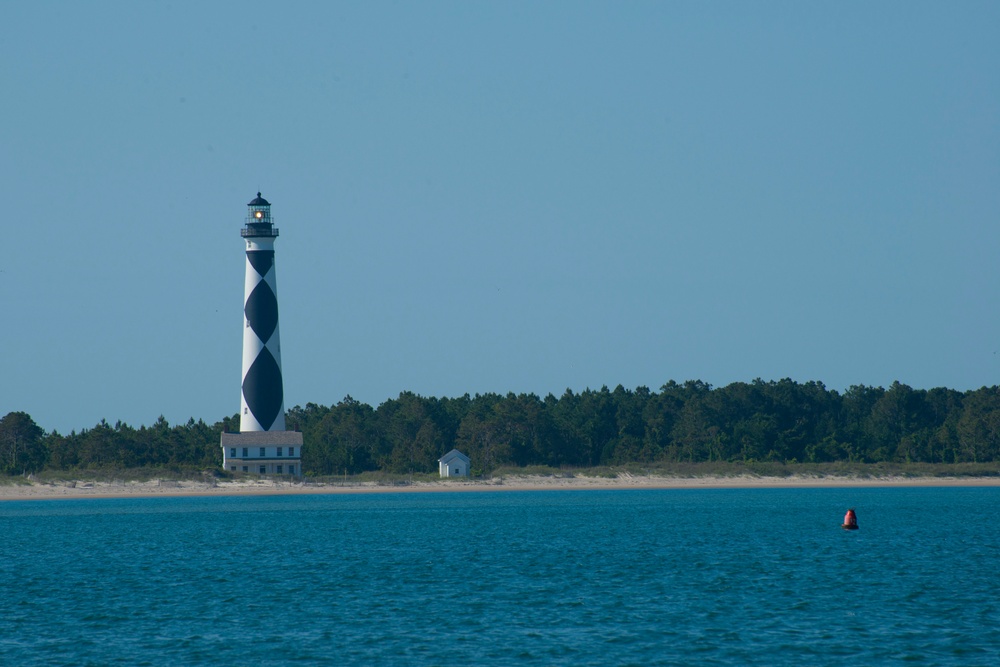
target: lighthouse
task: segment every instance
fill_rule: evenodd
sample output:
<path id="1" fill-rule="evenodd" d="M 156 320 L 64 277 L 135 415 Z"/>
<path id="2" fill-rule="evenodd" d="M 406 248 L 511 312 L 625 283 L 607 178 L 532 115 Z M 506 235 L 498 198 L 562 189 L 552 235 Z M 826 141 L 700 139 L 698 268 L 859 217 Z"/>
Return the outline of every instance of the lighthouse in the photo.
<path id="1" fill-rule="evenodd" d="M 280 231 L 273 225 L 270 203 L 258 193 L 249 203 L 247 218 L 241 233 L 246 245 L 241 401 L 240 412 L 240 433 L 222 433 L 223 465 L 228 471 L 270 475 L 301 475 L 302 433 L 285 431 L 284 401 L 278 316 L 278 307 L 274 243 Z"/>
<path id="2" fill-rule="evenodd" d="M 283 431 L 285 427 L 280 348 L 274 243 L 278 235 L 278 229 L 273 226 L 269 202 L 258 192 L 256 198 L 249 202 L 247 222 L 241 232 L 246 244 L 246 258 L 244 304 L 244 322 L 240 432 Z"/>

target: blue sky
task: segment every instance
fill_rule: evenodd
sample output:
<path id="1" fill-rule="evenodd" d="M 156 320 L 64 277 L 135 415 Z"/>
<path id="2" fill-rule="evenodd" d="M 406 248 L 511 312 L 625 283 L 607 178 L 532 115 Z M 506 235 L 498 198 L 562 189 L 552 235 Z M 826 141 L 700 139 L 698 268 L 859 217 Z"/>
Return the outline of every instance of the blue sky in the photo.
<path id="1" fill-rule="evenodd" d="M 838 391 L 856 384 L 975 389 L 1000 378 L 1000 130 L 1000 3 L 548 2 L 164 3 L 44 2 L 6 4 L 0 52 L 0 180 L 7 223 L 0 252 L 0 413 L 25 410 L 46 430 L 77 431 L 100 422 L 215 421 L 239 411 L 244 256 L 240 232 L 248 202 L 259 189 L 273 205 L 286 405 L 334 404 L 347 394 L 375 406 L 405 390 L 436 397 L 489 392 L 551 392 L 701 379 L 716 386 L 755 379 L 817 380 Z"/>

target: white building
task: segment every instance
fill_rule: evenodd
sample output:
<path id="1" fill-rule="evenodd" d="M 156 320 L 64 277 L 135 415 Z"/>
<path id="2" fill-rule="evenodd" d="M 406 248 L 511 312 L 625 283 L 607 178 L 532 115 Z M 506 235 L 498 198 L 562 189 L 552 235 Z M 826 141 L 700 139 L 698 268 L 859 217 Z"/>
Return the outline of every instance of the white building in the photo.
<path id="1" fill-rule="evenodd" d="M 301 456 L 303 437 L 301 432 L 281 431 L 263 431 L 259 432 L 221 433 L 221 444 L 223 451 L 223 468 L 231 472 L 253 473 L 263 475 L 289 475 L 298 477 L 302 475 Z"/>
<path id="2" fill-rule="evenodd" d="M 470 459 L 455 448 L 449 452 L 439 459 L 439 472 L 441 477 L 469 477 Z"/>

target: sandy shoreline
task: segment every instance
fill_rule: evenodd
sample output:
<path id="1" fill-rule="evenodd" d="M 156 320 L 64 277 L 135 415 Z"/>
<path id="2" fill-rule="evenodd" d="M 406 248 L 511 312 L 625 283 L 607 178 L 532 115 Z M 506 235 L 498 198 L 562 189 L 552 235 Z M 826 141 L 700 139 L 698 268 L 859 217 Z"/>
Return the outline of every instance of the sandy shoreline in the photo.
<path id="1" fill-rule="evenodd" d="M 622 475 L 616 478 L 591 477 L 511 476 L 492 480 L 415 482 L 404 485 L 381 485 L 373 483 L 338 485 L 269 480 L 206 482 L 157 480 L 146 482 L 84 482 L 9 484 L 0 486 L 0 501 L 6 500 L 226 496 L 250 496 L 330 494 L 450 492 L 610 489 L 708 489 L 731 488 L 819 488 L 1000 486 L 1000 478 L 990 477 L 807 477 L 803 476 L 773 477 L 744 476 L 736 477 L 661 477 Z"/>

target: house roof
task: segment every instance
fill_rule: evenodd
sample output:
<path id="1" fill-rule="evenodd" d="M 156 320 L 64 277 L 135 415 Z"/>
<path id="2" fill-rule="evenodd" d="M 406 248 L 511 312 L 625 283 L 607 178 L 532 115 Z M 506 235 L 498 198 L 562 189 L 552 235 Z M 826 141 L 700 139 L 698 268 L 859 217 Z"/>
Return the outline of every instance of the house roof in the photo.
<path id="1" fill-rule="evenodd" d="M 285 445 L 303 445 L 303 436 L 301 432 L 283 431 L 262 431 L 260 432 L 221 433 L 221 446 L 262 446 Z"/>
<path id="2" fill-rule="evenodd" d="M 459 458 L 466 463 L 470 463 L 470 458 L 455 448 L 447 453 L 439 459 L 439 463 L 444 463 L 446 464 L 457 458 Z"/>

